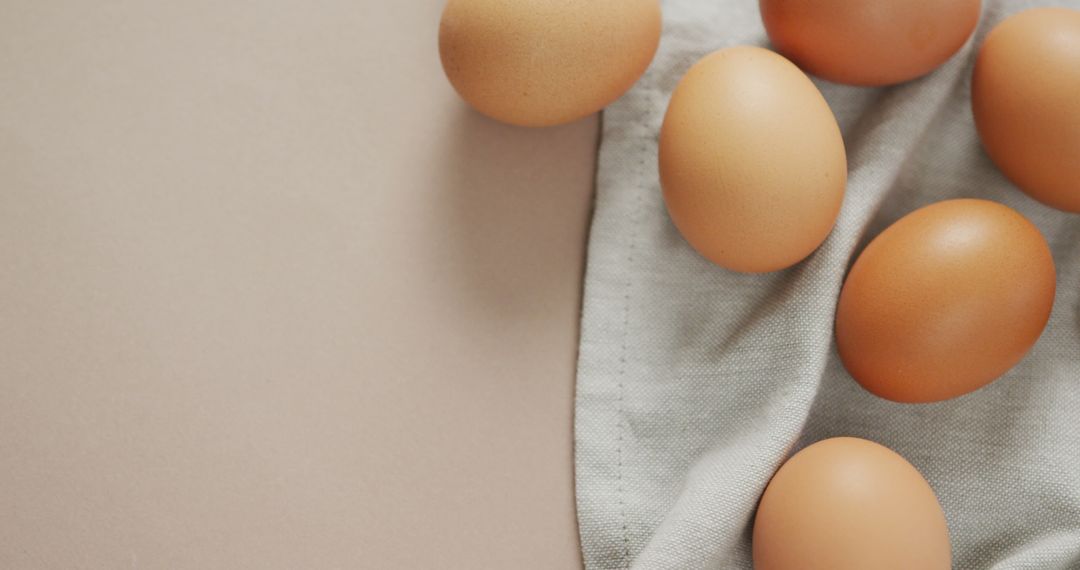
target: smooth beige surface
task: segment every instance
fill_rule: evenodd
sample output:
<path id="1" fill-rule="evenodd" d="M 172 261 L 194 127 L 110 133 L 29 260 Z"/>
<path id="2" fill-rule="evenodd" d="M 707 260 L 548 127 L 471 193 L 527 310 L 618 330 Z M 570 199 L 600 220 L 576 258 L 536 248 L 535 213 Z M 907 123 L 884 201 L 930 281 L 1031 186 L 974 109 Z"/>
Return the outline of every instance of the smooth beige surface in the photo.
<path id="1" fill-rule="evenodd" d="M 573 568 L 579 564 L 572 490 L 571 417 L 580 281 L 596 139 L 596 119 L 553 130 L 529 131 L 499 125 L 465 109 L 442 76 L 436 46 L 440 2 L 319 1 L 185 2 L 0 0 L 0 567 L 24 569 Z"/>

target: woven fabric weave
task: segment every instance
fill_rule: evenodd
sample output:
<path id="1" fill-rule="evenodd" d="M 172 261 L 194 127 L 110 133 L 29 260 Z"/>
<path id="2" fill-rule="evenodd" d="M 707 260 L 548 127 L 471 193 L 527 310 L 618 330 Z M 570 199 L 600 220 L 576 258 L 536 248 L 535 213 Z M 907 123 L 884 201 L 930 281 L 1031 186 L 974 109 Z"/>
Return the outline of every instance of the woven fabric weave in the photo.
<path id="1" fill-rule="evenodd" d="M 942 502 L 952 537 L 955 569 L 1079 569 L 1080 560 L 1080 216 L 1054 211 L 1026 197 L 1000 174 L 979 146 L 970 109 L 970 80 L 976 47 L 996 22 L 1037 2 L 988 0 L 974 38 L 942 68 L 919 80 L 888 88 L 859 88 L 816 81 L 841 124 L 850 163 L 845 204 L 832 235 L 813 256 L 790 270 L 766 275 L 739 275 L 708 263 L 683 241 L 666 214 L 656 172 L 657 137 L 669 96 L 683 73 L 706 53 L 736 44 L 769 45 L 753 0 L 668 0 L 664 3 L 665 30 L 658 56 L 640 84 L 605 112 L 598 175 L 598 194 L 589 247 L 576 404 L 577 496 L 582 545 L 588 569 L 659 569 L 750 568 L 750 532 L 755 506 L 771 475 L 796 449 L 829 436 L 849 435 L 874 440 L 902 454 L 924 474 Z M 996 383 L 967 396 L 935 405 L 902 405 L 879 399 L 860 388 L 838 362 L 833 337 L 834 309 L 845 269 L 864 244 L 889 224 L 920 206 L 954 197 L 976 197 L 1005 203 L 1035 222 L 1050 243 L 1059 274 L 1056 303 L 1046 332 L 1025 360 Z M 1055 3 L 1080 9 L 1080 0 Z"/>

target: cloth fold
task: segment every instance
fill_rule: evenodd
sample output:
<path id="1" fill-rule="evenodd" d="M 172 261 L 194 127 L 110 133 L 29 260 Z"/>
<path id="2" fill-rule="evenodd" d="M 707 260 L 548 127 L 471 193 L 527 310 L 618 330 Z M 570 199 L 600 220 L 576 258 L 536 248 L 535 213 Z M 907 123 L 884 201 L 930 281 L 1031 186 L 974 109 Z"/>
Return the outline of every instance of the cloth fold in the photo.
<path id="1" fill-rule="evenodd" d="M 655 62 L 640 83 L 605 112 L 597 178 L 597 201 L 589 243 L 576 402 L 577 503 L 583 552 L 587 569 L 647 569 L 750 568 L 750 532 L 755 506 L 771 475 L 792 452 L 821 439 L 847 434 L 876 441 L 902 454 L 926 476 L 946 511 L 957 569 L 1080 569 L 1080 217 L 1052 210 L 1026 197 L 999 173 L 980 148 L 970 109 L 970 79 L 976 47 L 995 23 L 1038 2 L 987 1 L 974 39 L 941 68 L 926 77 L 894 87 L 873 89 L 836 85 L 815 79 L 842 127 L 849 161 L 848 192 L 834 231 L 817 252 L 793 269 L 766 275 L 739 275 L 708 263 L 686 244 L 666 216 L 656 170 L 657 137 L 669 96 L 684 72 L 699 58 L 719 48 L 741 44 L 768 46 L 756 2 L 665 0 L 665 31 Z M 1058 290 L 1052 318 L 1040 341 L 1024 361 L 998 381 L 968 396 L 937 404 L 903 405 L 879 399 L 857 386 L 837 359 L 833 338 L 833 315 L 844 272 L 866 242 L 894 221 L 920 206 L 954 197 L 976 197 L 1004 203 L 1028 217 L 1047 236 L 1058 269 Z M 1080 10 L 1080 0 L 1060 3 Z"/>

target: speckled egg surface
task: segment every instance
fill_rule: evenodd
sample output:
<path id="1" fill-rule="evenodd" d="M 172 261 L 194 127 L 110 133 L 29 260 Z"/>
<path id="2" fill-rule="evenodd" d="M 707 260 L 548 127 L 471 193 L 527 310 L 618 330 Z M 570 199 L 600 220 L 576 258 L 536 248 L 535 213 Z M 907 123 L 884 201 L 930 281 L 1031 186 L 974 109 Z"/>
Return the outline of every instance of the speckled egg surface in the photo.
<path id="1" fill-rule="evenodd" d="M 463 98 L 478 111 L 506 123 L 525 126 L 547 126 L 570 122 L 597 112 L 627 91 L 645 71 L 654 56 L 661 34 L 660 0 L 449 0 L 443 12 L 439 35 L 439 47 L 443 67 L 452 85 Z"/>
<path id="2" fill-rule="evenodd" d="M 668 212 L 684 238 L 703 256 L 717 264 L 736 271 L 754 273 L 781 270 L 803 260 L 819 246 L 830 233 L 840 209 L 846 182 L 846 157 L 839 127 L 825 99 L 807 76 L 786 58 L 764 48 L 741 46 L 718 51 L 697 62 L 680 81 L 671 98 L 660 133 L 659 148 L 660 177 Z"/>
<path id="3" fill-rule="evenodd" d="M 783 465 L 769 483 L 759 504 L 754 523 L 752 545 L 755 570 L 948 570 L 951 566 L 951 549 L 946 519 L 933 490 L 914 466 L 890 449 L 863 439 L 840 437 L 820 441 L 800 451 Z"/>
<path id="4" fill-rule="evenodd" d="M 1054 262 L 1046 242 L 1039 230 L 1023 216 L 1006 206 L 985 200 L 959 199 L 934 203 L 906 215 L 875 238 L 858 257 L 842 288 L 836 316 L 836 338 L 839 354 L 847 370 L 867 391 L 898 402 L 932 402 L 963 395 L 990 383 L 1018 363 L 1034 345 L 1048 322 L 1056 290 Z"/>
<path id="5" fill-rule="evenodd" d="M 1001 171 L 1030 196 L 1052 207 L 1080 214 L 1080 11 L 1063 8 L 1036 8 L 1011 16 L 992 30 L 981 47 L 976 63 L 972 83 L 972 107 L 979 134 L 985 149 Z"/>
<path id="6" fill-rule="evenodd" d="M 885 85 L 907 81 L 926 74 L 941 65 L 960 49 L 974 31 L 979 18 L 981 2 L 976 0 L 759 0 L 763 21 L 774 47 L 810 73 L 835 82 L 859 85 Z"/>

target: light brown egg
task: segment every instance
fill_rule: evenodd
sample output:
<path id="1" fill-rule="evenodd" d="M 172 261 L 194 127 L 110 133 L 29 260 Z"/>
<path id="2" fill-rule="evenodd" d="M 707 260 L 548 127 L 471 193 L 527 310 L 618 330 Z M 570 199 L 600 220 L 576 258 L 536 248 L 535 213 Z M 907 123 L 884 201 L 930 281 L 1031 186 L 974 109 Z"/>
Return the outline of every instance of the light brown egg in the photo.
<path id="1" fill-rule="evenodd" d="M 836 120 L 823 97 L 807 76 L 785 58 L 764 48 L 741 46 L 718 51 L 697 62 L 680 81 L 669 104 L 659 139 L 659 168 L 664 197 L 671 219 L 692 247 L 715 264 L 741 272 L 769 272 L 789 267 L 811 254 L 830 233 L 840 208 L 846 183 L 846 159 L 843 141 Z"/>
<path id="2" fill-rule="evenodd" d="M 480 112 L 506 123 L 525 126 L 547 126 L 570 122 L 597 112 L 627 91 L 645 71 L 655 54 L 661 33 L 661 14 L 658 0 L 449 0 L 444 8 L 439 35 L 440 53 L 444 70 L 452 85 L 465 100 Z"/>
<path id="3" fill-rule="evenodd" d="M 878 444 L 862 439 L 842 437 L 824 440 L 802 450 L 784 464 L 769 483 L 760 502 L 754 524 L 752 549 L 755 570 L 950 570 L 951 550 L 946 519 L 933 491 L 921 474 L 901 456 Z"/>
<path id="4" fill-rule="evenodd" d="M 941 65 L 960 49 L 974 31 L 979 17 L 981 0 L 760 0 L 759 4 L 766 29 L 774 47 L 810 73 L 835 82 L 857 85 L 876 86 L 904 82 L 926 74 Z"/>
<path id="5" fill-rule="evenodd" d="M 978 132 L 988 154 L 1004 174 L 1030 196 L 1052 207 L 1080 214 L 1080 11 L 1061 8 L 1038 8 L 1022 12 L 1007 19 L 992 30 L 985 40 L 977 59 L 972 82 L 972 106 Z"/>
<path id="6" fill-rule="evenodd" d="M 836 337 L 839 354 L 847 370 L 864 388 L 881 397 L 900 402 L 934 402 L 960 396 L 988 384 L 1017 364 L 1038 340 L 1049 318 L 1055 295 L 1055 269 L 1050 250 L 1038 229 L 1020 214 L 1003 205 L 983 200 L 963 199 L 935 203 L 908 214 L 881 233 L 865 249 L 852 267 L 841 292 L 836 318 Z"/>

